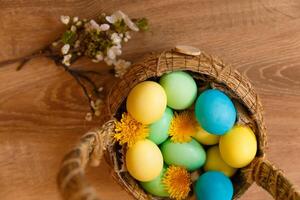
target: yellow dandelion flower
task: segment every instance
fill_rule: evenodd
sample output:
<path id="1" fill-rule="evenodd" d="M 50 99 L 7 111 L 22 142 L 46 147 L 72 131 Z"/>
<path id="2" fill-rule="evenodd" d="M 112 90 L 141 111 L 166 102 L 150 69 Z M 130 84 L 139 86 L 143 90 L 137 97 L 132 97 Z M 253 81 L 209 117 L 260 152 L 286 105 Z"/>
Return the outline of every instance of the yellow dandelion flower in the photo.
<path id="1" fill-rule="evenodd" d="M 190 187 L 192 183 L 190 174 L 185 168 L 176 166 L 170 166 L 167 170 L 164 176 L 162 181 L 165 186 L 167 191 L 170 195 L 170 197 L 175 199 L 178 200 L 185 199 L 188 195 L 190 191 Z"/>
<path id="2" fill-rule="evenodd" d="M 175 113 L 175 114 L 171 122 L 169 130 L 169 135 L 171 136 L 171 140 L 174 142 L 184 143 L 185 142 L 189 142 L 196 133 L 197 131 L 197 127 L 198 125 L 193 113 L 194 112 L 188 111 L 184 111 L 180 113 Z"/>
<path id="3" fill-rule="evenodd" d="M 131 115 L 127 113 L 123 113 L 122 116 L 121 120 L 116 122 L 115 125 L 115 133 L 114 137 L 118 142 L 119 140 L 120 145 L 127 144 L 129 148 L 130 147 L 138 141 L 144 139 L 149 135 L 149 131 L 147 126 L 135 120 Z"/>

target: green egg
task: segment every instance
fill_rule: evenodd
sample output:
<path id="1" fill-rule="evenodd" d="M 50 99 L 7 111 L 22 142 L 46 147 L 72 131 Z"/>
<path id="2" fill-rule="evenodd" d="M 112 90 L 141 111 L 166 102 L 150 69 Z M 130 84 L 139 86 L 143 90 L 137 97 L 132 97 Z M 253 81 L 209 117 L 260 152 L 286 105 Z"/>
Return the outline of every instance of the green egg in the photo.
<path id="1" fill-rule="evenodd" d="M 150 132 L 148 138 L 156 144 L 158 145 L 162 143 L 167 139 L 169 135 L 168 133 L 170 124 L 173 117 L 173 110 L 167 107 L 162 117 L 157 121 L 153 123 L 149 126 Z"/>
<path id="2" fill-rule="evenodd" d="M 154 180 L 146 182 L 140 182 L 141 185 L 144 190 L 153 195 L 161 197 L 168 197 L 169 195 L 167 191 L 166 191 L 164 186 L 162 182 L 162 178 L 163 178 L 165 173 L 168 167 L 164 166 L 159 176 L 157 176 Z"/>
<path id="3" fill-rule="evenodd" d="M 176 110 L 182 110 L 187 108 L 191 106 L 194 102 L 197 96 L 197 87 L 196 83 L 191 75 L 185 72 L 181 71 L 176 71 L 169 73 L 165 74 L 161 77 L 160 82 L 159 82 L 164 89 L 167 95 L 167 105 L 172 108 Z"/>
<path id="4" fill-rule="evenodd" d="M 206 154 L 204 148 L 194 139 L 193 138 L 190 142 L 182 143 L 174 143 L 169 139 L 161 145 L 161 151 L 163 155 L 164 160 L 166 164 L 185 167 L 188 171 L 193 171 L 203 166 L 205 162 L 206 158 Z"/>

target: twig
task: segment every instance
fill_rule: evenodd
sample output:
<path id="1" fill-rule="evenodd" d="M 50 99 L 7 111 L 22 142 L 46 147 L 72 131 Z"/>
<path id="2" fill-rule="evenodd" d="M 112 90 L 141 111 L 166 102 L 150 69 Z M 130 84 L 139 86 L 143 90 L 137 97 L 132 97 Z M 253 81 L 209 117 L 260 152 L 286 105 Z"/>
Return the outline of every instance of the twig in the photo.
<path id="1" fill-rule="evenodd" d="M 66 71 L 74 78 L 81 88 L 88 101 L 89 106 L 92 113 L 96 112 L 95 111 L 93 107 L 91 105 L 92 100 L 85 86 L 81 81 L 79 77 L 78 73 L 75 72 L 67 66 L 63 64 L 58 65 L 61 66 L 66 70 L 64 71 Z"/>
<path id="2" fill-rule="evenodd" d="M 61 63 L 61 56 L 51 51 L 50 46 L 46 46 L 45 48 L 38 50 L 27 56 L 26 56 L 19 58 L 12 59 L 0 62 L 0 67 L 3 67 L 7 65 L 19 62 L 19 63 L 16 69 L 17 71 L 22 69 L 22 67 L 28 63 L 31 59 L 44 56 L 54 61 L 57 66 L 59 66 L 63 67 L 65 71 L 69 73 L 76 81 L 81 88 L 88 101 L 91 112 L 94 114 L 95 110 L 91 105 L 92 99 L 88 92 L 88 91 L 81 79 L 82 79 L 88 82 L 93 88 L 93 92 L 97 95 L 99 94 L 97 86 L 86 74 L 92 74 L 100 76 L 104 75 L 100 73 L 95 71 L 89 70 L 85 70 L 73 69 Z M 77 60 L 79 57 L 74 58 Z M 74 59 L 73 62 L 75 61 Z"/>
<path id="3" fill-rule="evenodd" d="M 74 71 L 85 74 L 94 74 L 95 75 L 102 76 L 105 74 L 103 73 L 102 73 L 90 70 L 86 70 L 72 69 L 72 71 Z"/>
<path id="4" fill-rule="evenodd" d="M 95 93 L 98 94 L 98 88 L 94 82 L 95 81 L 93 81 L 88 77 L 83 74 L 79 73 L 77 75 L 81 78 L 82 78 L 88 82 L 88 84 L 89 82 L 91 86 L 92 86 Z"/>
<path id="5" fill-rule="evenodd" d="M 93 107 L 91 105 L 92 100 L 88 93 L 88 92 L 83 83 L 81 83 L 80 79 L 75 75 L 71 74 L 73 73 L 69 71 L 69 72 L 74 78 L 78 84 L 79 84 L 83 91 L 88 101 L 89 106 L 92 113 L 96 112 L 95 111 Z"/>
<path id="6" fill-rule="evenodd" d="M 20 69 L 31 59 L 25 59 L 17 66 L 16 71 L 22 70 Z"/>
<path id="7" fill-rule="evenodd" d="M 34 58 L 45 56 L 49 56 L 51 53 L 50 46 L 47 46 L 43 48 L 38 50 L 27 56 L 22 57 L 18 58 L 11 59 L 3 61 L 0 62 L 0 67 L 4 67 L 4 66 L 19 62 L 21 63 L 17 66 L 16 70 L 20 70 L 27 62 Z"/>

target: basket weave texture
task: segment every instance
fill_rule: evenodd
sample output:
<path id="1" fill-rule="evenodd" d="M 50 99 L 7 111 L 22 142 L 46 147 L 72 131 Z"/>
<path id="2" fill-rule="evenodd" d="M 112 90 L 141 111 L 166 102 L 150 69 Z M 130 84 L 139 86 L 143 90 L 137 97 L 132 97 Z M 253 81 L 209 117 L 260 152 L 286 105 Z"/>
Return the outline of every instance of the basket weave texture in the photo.
<path id="1" fill-rule="evenodd" d="M 200 90 L 210 87 L 220 89 L 229 95 L 233 100 L 238 111 L 238 119 L 237 123 L 245 124 L 251 127 L 255 133 L 258 143 L 258 151 L 255 159 L 247 166 L 239 170 L 232 179 L 235 192 L 234 199 L 236 199 L 244 193 L 253 182 L 255 182 L 270 193 L 276 200 L 300 200 L 300 194 L 285 177 L 282 171 L 273 166 L 269 161 L 265 160 L 266 136 L 266 131 L 263 116 L 263 110 L 259 98 L 248 79 L 235 70 L 229 65 L 224 64 L 222 61 L 203 52 L 198 56 L 194 56 L 183 54 L 171 50 L 160 53 L 153 53 L 146 56 L 139 62 L 133 65 L 129 71 L 113 86 L 107 97 L 107 104 L 104 110 L 106 123 L 101 127 L 85 134 L 81 139 L 78 145 L 67 154 L 64 158 L 57 178 L 58 186 L 63 198 L 68 200 L 83 199 L 95 200 L 100 199 L 90 184 L 86 180 L 84 172 L 87 165 L 98 166 L 103 155 L 112 168 L 112 174 L 118 183 L 136 199 L 144 200 L 149 199 L 161 199 L 147 194 L 141 189 L 139 185 L 129 174 L 126 170 L 124 159 L 125 148 L 121 147 L 113 138 L 114 132 L 114 121 L 119 118 L 121 113 L 125 110 L 124 102 L 130 91 L 136 84 L 146 80 L 157 80 L 162 74 L 173 71 L 182 70 L 188 71 L 194 78 L 199 86 L 201 86 Z"/>

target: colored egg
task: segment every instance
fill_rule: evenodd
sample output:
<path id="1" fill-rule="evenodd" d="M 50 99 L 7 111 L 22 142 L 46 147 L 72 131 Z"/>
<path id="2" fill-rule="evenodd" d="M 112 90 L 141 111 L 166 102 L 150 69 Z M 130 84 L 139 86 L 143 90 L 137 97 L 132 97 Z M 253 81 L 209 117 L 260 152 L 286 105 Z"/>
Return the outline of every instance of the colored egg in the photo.
<path id="1" fill-rule="evenodd" d="M 169 139 L 161 145 L 161 149 L 165 163 L 169 165 L 181 166 L 186 168 L 187 170 L 192 171 L 197 169 L 201 167 L 205 162 L 206 156 L 205 151 L 201 145 L 197 141 L 193 139 L 189 142 L 183 143 L 174 143 Z"/>
<path id="2" fill-rule="evenodd" d="M 206 161 L 204 165 L 204 170 L 207 171 L 218 171 L 223 173 L 227 176 L 230 177 L 236 172 L 236 168 L 234 168 L 228 165 L 222 158 L 219 151 L 219 147 L 217 146 L 213 146 L 208 149 L 206 153 Z"/>
<path id="3" fill-rule="evenodd" d="M 166 94 L 164 90 L 158 83 L 151 81 L 146 81 L 136 85 L 130 92 L 127 98 L 126 106 L 128 111 L 131 115 L 134 118 L 138 121 L 144 124 L 150 124 L 160 119 L 165 111 L 167 102 L 167 98 Z"/>
<path id="4" fill-rule="evenodd" d="M 131 176 L 140 181 L 150 181 L 156 178 L 161 173 L 163 166 L 163 157 L 160 150 L 156 144 L 151 141 L 147 139 L 136 142 L 132 147 L 131 147 L 127 150 L 126 155 L 126 166 Z"/>
<path id="5" fill-rule="evenodd" d="M 149 139 L 158 145 L 162 143 L 168 138 L 169 134 L 169 132 L 168 134 L 170 124 L 173 117 L 173 110 L 167 107 L 162 117 L 157 121 L 156 121 L 149 126 L 149 130 L 150 128 L 148 139 Z"/>
<path id="6" fill-rule="evenodd" d="M 167 96 L 167 105 L 172 108 L 178 110 L 182 110 L 187 108 L 191 106 L 194 102 L 197 96 L 197 86 L 192 76 L 185 72 L 181 71 L 176 71 L 174 72 L 168 73 L 162 76 L 160 80 L 160 83 L 166 92 Z"/>
<path id="7" fill-rule="evenodd" d="M 223 173 L 215 171 L 208 171 L 210 172 L 206 172 L 200 176 L 196 182 L 195 189 L 197 200 L 231 200 L 233 196 L 233 186 L 231 180 L 226 176 Z"/>
<path id="8" fill-rule="evenodd" d="M 164 176 L 165 172 L 167 168 L 168 167 L 164 166 L 160 174 L 154 180 L 146 182 L 140 182 L 141 185 L 144 190 L 153 195 L 161 197 L 168 197 L 169 195 L 165 188 L 164 183 L 163 185 L 162 180 Z"/>
<path id="9" fill-rule="evenodd" d="M 220 145 L 219 143 L 220 152 L 222 159 L 229 165 L 236 168 L 240 168 L 244 167 L 250 163 L 254 158 L 256 154 L 257 150 L 257 141 L 255 135 L 252 130 L 248 127 L 240 125 L 236 125 L 225 135 L 220 137 Z"/>
<path id="10" fill-rule="evenodd" d="M 194 137 L 196 140 L 202 144 L 207 145 L 213 145 L 218 143 L 219 141 L 219 136 L 214 134 L 211 134 L 206 131 L 199 125 L 197 128 L 197 131 Z"/>
<path id="11" fill-rule="evenodd" d="M 236 110 L 233 103 L 229 97 L 225 94 L 219 90 L 215 89 L 210 89 L 201 93 L 198 98 L 196 102 L 195 108 L 195 112 L 196 118 L 201 125 L 203 129 L 212 134 L 220 135 L 224 134 L 232 128 L 235 122 L 236 118 Z"/>

